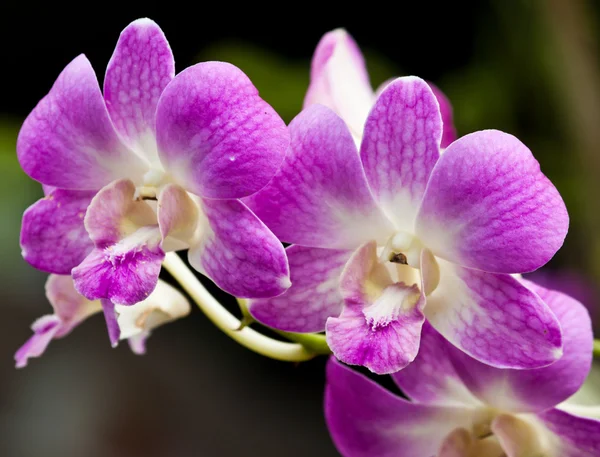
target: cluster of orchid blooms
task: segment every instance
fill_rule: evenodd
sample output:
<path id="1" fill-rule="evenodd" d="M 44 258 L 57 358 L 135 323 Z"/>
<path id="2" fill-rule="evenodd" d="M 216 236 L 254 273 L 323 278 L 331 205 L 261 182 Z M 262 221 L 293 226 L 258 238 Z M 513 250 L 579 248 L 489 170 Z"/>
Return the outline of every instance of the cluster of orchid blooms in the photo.
<path id="1" fill-rule="evenodd" d="M 122 33 L 107 68 L 102 92 L 89 61 L 82 54 L 67 65 L 49 92 L 26 119 L 18 136 L 17 153 L 24 172 L 42 184 L 45 195 L 23 215 L 21 243 L 25 261 L 50 274 L 45 291 L 54 311 L 33 323 L 34 334 L 15 354 L 18 368 L 43 353 L 51 340 L 65 336 L 87 317 L 103 311 L 112 345 L 126 339 L 134 353 L 145 353 L 146 339 L 154 328 L 190 313 L 188 298 L 158 277 L 163 265 L 217 325 L 235 340 L 260 353 L 283 360 L 306 360 L 319 353 L 333 353 L 327 369 L 325 413 L 333 441 L 343 456 L 456 457 L 600 457 L 600 422 L 597 410 L 564 402 L 581 388 L 591 366 L 593 339 L 589 315 L 578 301 L 530 282 L 519 276 L 543 266 L 561 246 L 568 230 L 568 214 L 558 191 L 544 175 L 529 149 L 512 135 L 491 129 L 456 138 L 449 101 L 437 88 L 417 77 L 399 77 L 373 92 L 359 47 L 343 29 L 326 33 L 316 49 L 303 111 L 287 126 L 239 68 L 224 62 L 203 62 L 175 74 L 173 55 L 161 29 L 149 19 L 134 20 Z M 239 300 L 253 320 L 284 333 L 292 342 L 274 340 L 241 323 L 212 298 L 175 251 L 188 250 L 189 265 Z M 394 395 L 346 365 L 360 365 L 379 375 L 390 374 L 408 400 Z"/>

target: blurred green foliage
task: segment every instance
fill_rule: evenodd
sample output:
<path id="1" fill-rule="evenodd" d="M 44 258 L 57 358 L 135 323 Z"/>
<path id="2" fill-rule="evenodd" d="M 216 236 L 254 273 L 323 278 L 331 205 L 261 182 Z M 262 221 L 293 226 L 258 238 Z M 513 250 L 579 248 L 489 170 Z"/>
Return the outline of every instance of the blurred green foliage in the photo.
<path id="1" fill-rule="evenodd" d="M 305 93 L 309 83 L 310 61 L 295 61 L 247 42 L 233 41 L 216 42 L 205 48 L 198 57 L 197 62 L 216 60 L 229 62 L 241 68 L 249 77 L 259 90 L 262 97 L 271 104 L 284 120 L 289 123 L 301 110 Z M 388 59 L 375 51 L 365 50 L 365 57 L 368 65 L 372 83 L 376 87 L 389 78 L 400 74 L 398 68 Z M 307 43 L 308 48 L 312 45 Z"/>
<path id="2" fill-rule="evenodd" d="M 0 264 L 0 273 L 5 284 L 11 286 L 4 289 L 5 297 L 28 290 L 27 283 L 34 275 L 43 273 L 38 273 L 22 259 L 19 244 L 20 222 L 24 210 L 38 198 L 42 195 L 41 186 L 36 182 L 27 177 L 20 167 L 16 155 L 16 142 L 20 121 L 7 118 L 0 118 L 0 195 L 0 213 L 2 217 L 0 224 L 0 242 L 2 257 Z"/>

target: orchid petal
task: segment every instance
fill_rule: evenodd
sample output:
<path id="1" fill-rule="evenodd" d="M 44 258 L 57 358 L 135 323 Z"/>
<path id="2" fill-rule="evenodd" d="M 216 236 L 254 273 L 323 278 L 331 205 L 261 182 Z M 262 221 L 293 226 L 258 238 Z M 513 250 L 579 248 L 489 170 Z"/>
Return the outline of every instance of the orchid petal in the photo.
<path id="1" fill-rule="evenodd" d="M 547 434 L 537 423 L 538 421 L 531 417 L 518 417 L 514 415 L 506 414 L 500 414 L 491 422 L 491 431 L 500 444 L 504 453 L 508 457 L 546 456 L 551 451 L 555 450 L 555 445 L 550 443 Z"/>
<path id="2" fill-rule="evenodd" d="M 553 409 L 537 415 L 543 422 L 546 428 L 554 435 L 555 441 L 552 449 L 555 453 L 550 455 L 553 457 L 597 457 L 600 453 L 600 421 L 596 419 L 591 419 L 575 416 L 557 409 Z"/>
<path id="3" fill-rule="evenodd" d="M 64 325 L 60 332 L 58 332 L 58 336 L 64 336 L 73 327 L 77 325 L 90 316 L 100 311 L 100 307 L 99 303 L 87 300 L 76 291 L 71 277 L 67 275 L 50 275 L 46 283 L 45 288 L 46 296 L 54 310 L 54 315 L 60 318 L 61 322 L 69 325 Z M 72 327 L 68 329 L 64 327 Z"/>
<path id="4" fill-rule="evenodd" d="M 286 252 L 289 263 L 292 286 L 281 295 L 270 298 L 250 300 L 249 311 L 254 318 L 267 326 L 281 330 L 293 332 L 319 332 L 324 331 L 327 318 L 339 315 L 342 308 L 342 299 L 339 289 L 340 274 L 352 252 L 347 251 L 313 248 L 309 248 L 296 245 L 287 248 Z"/>
<path id="5" fill-rule="evenodd" d="M 103 248 L 118 242 L 142 227 L 157 225 L 156 214 L 146 202 L 135 198 L 136 188 L 131 180 L 118 180 L 100 190 L 92 200 L 86 213 L 84 221 L 87 232 L 97 247 Z"/>
<path id="6" fill-rule="evenodd" d="M 282 241 L 306 246 L 337 249 L 354 249 L 369 239 L 378 239 L 383 242 L 393 229 L 385 217 L 377 207 L 370 193 L 355 145 L 344 122 L 328 108 L 316 105 L 308 108 L 298 115 L 290 124 L 291 144 L 284 164 L 270 183 L 258 193 L 246 200 L 249 206 Z M 364 224 L 356 224 L 359 220 L 368 222 Z"/>
<path id="7" fill-rule="evenodd" d="M 104 249 L 94 249 L 90 255 L 77 267 L 73 269 L 72 274 L 78 292 L 91 300 L 102 299 L 106 298 L 115 304 L 130 305 L 140 302 L 150 295 L 155 288 L 165 254 L 159 246 L 160 235 L 156 229 L 156 234 L 141 233 L 139 241 L 134 240 L 130 249 L 126 250 L 108 248 Z M 155 241 L 148 240 L 152 237 Z"/>
<path id="8" fill-rule="evenodd" d="M 149 335 L 147 332 L 142 332 L 127 339 L 130 349 L 134 354 L 139 355 L 145 355 L 147 350 L 146 347 L 146 342 Z"/>
<path id="9" fill-rule="evenodd" d="M 239 298 L 263 298 L 279 295 L 290 287 L 289 270 L 284 248 L 270 230 L 239 200 L 216 200 L 202 199 L 202 209 L 208 223 L 199 243 L 190 248 L 188 257 L 191 265 L 197 270 L 210 278 L 223 290 Z"/>
<path id="10" fill-rule="evenodd" d="M 55 189 L 51 193 L 28 208 L 23 215 L 20 242 L 24 259 L 36 268 L 47 272 L 59 274 L 67 274 L 85 258 L 94 247 L 84 227 L 84 215 L 95 193 L 91 191 L 74 191 Z"/>
<path id="11" fill-rule="evenodd" d="M 344 307 L 339 317 L 332 317 L 327 320 L 326 327 L 327 343 L 336 357 L 343 362 L 354 365 L 361 365 L 378 374 L 393 373 L 403 368 L 414 360 L 419 348 L 421 328 L 425 319 L 423 312 L 425 298 L 416 285 L 409 286 L 402 282 L 393 282 L 384 266 L 378 262 L 375 242 L 370 242 L 358 249 L 349 260 L 341 278 L 340 288 L 344 302 Z"/>
<path id="12" fill-rule="evenodd" d="M 120 338 L 120 329 L 118 324 L 115 304 L 111 300 L 107 299 L 102 299 L 101 304 L 103 311 L 107 328 L 109 338 L 111 345 L 113 348 L 117 346 Z"/>
<path id="13" fill-rule="evenodd" d="M 42 356 L 52 339 L 61 338 L 71 332 L 73 328 L 90 316 L 100 311 L 101 308 L 99 302 L 93 302 L 86 299 L 76 292 L 71 277 L 64 275 L 50 275 L 46 283 L 46 295 L 54 310 L 54 314 L 41 317 L 31 326 L 35 334 L 15 353 L 16 366 L 20 368 L 26 366 L 29 358 Z"/>
<path id="14" fill-rule="evenodd" d="M 378 86 L 375 92 L 375 98 L 377 99 L 381 94 L 387 87 L 390 84 L 395 81 L 398 77 L 399 76 L 395 76 L 386 80 Z"/>
<path id="15" fill-rule="evenodd" d="M 164 89 L 173 78 L 175 73 L 173 54 L 163 32 L 154 21 L 146 18 L 134 21 L 122 31 L 115 50 L 107 67 L 104 83 L 104 96 L 110 116 L 115 127 L 127 145 L 154 164 L 159 163 L 156 147 L 155 130 L 155 117 L 158 100 Z"/>
<path id="16" fill-rule="evenodd" d="M 169 173 L 190 192 L 206 198 L 241 198 L 252 194 L 264 187 L 278 170 L 284 158 L 290 140 L 285 124 L 275 111 L 259 97 L 257 90 L 243 72 L 231 64 L 220 62 L 205 62 L 190 67 L 178 74 L 165 90 L 159 101 L 156 118 L 157 137 L 160 160 Z"/>
<path id="17" fill-rule="evenodd" d="M 200 213 L 198 206 L 183 188 L 173 184 L 169 184 L 163 188 L 158 198 L 158 202 L 157 217 L 163 242 L 163 250 L 167 251 L 171 250 L 169 245 L 179 246 L 182 249 L 188 246 L 197 230 Z"/>
<path id="18" fill-rule="evenodd" d="M 69 64 L 60 75 L 47 96 L 42 99 L 25 121 L 20 131 L 17 143 L 17 152 L 19 161 L 24 171 L 31 177 L 45 184 L 67 189 L 96 190 L 116 179 L 125 177 L 140 178 L 144 172 L 143 162 L 121 142 L 112 124 L 93 69 L 85 56 L 80 55 Z"/>
<path id="19" fill-rule="evenodd" d="M 399 230 L 413 232 L 415 218 L 431 172 L 439 156 L 439 148 L 442 131 L 442 122 L 437 101 L 432 91 L 424 80 L 414 77 L 405 77 L 397 79 L 386 87 L 380 95 L 370 113 L 366 123 L 360 153 L 367 179 L 376 199 L 384 211 L 394 222 Z"/>
<path id="20" fill-rule="evenodd" d="M 457 134 L 453 120 L 453 111 L 451 103 L 447 97 L 437 86 L 430 82 L 428 82 L 429 86 L 432 90 L 438 102 L 442 119 L 443 128 L 440 146 L 443 149 L 447 148 L 449 145 L 457 139 Z"/>
<path id="21" fill-rule="evenodd" d="M 541 172 L 538 163 L 527 148 L 517 138 L 502 132 L 490 130 L 471 134 L 461 138 L 448 147 L 433 171 L 417 220 L 416 233 L 423 243 L 430 248 L 435 255 L 463 266 L 498 273 L 520 273 L 534 270 L 546 263 L 561 246 L 568 229 L 568 216 L 564 203 L 555 187 Z"/>
<path id="22" fill-rule="evenodd" d="M 61 322 L 58 317 L 51 315 L 47 315 L 38 319 L 32 324 L 31 328 L 34 333 L 17 351 L 14 357 L 16 364 L 16 368 L 22 368 L 28 365 L 28 358 L 40 357 L 45 351 L 50 343 L 55 337 L 57 332 L 60 328 Z"/>
<path id="23" fill-rule="evenodd" d="M 433 293 L 427 297 L 427 305 L 425 313 L 430 323 L 450 342 L 469 355 L 486 364 L 501 368 L 531 369 L 546 366 L 558 360 L 562 355 L 562 339 L 560 325 L 554 313 L 538 295 L 528 289 L 515 278 L 509 275 L 501 275 L 463 268 L 438 259 L 440 268 L 440 283 Z"/>
<path id="24" fill-rule="evenodd" d="M 484 402 L 505 411 L 523 412 L 528 411 L 536 412 L 550 408 L 562 402 L 578 391 L 589 373 L 592 361 L 593 338 L 590 317 L 585 307 L 575 300 L 562 293 L 548 290 L 531 282 L 523 280 L 524 284 L 542 299 L 556 316 L 562 329 L 564 345 L 564 355 L 556 362 L 546 367 L 530 370 L 502 370 L 480 363 L 455 349 L 449 352 L 456 368 L 469 389 Z"/>
<path id="25" fill-rule="evenodd" d="M 443 128 L 440 144 L 440 148 L 445 149 L 450 144 L 457 139 L 457 135 L 453 120 L 453 111 L 451 103 L 447 97 L 437 86 L 430 82 L 427 83 L 435 96 L 439 105 Z M 376 99 L 382 93 L 389 84 L 393 82 L 397 78 L 392 78 L 383 82 L 376 90 Z"/>
<path id="26" fill-rule="evenodd" d="M 341 117 L 346 123 L 355 137 L 360 138 L 369 111 L 375 100 L 363 57 L 358 46 L 351 36 L 343 29 L 337 29 L 324 35 L 317 46 L 311 63 L 311 81 L 304 102 L 305 109 L 314 104 L 319 104 L 329 107 Z"/>
<path id="27" fill-rule="evenodd" d="M 76 289 L 89 300 L 104 299 L 111 300 L 114 304 L 131 305 L 145 299 L 154 290 L 165 254 L 161 247 L 161 236 L 154 211 L 146 202 L 134 199 L 135 187 L 131 181 L 122 180 L 115 182 L 101 190 L 92 200 L 85 218 L 86 228 L 96 247 L 81 264 L 72 270 Z"/>
<path id="28" fill-rule="evenodd" d="M 128 339 L 133 352 L 140 354 L 145 353 L 145 341 L 154 328 L 188 315 L 191 309 L 189 302 L 178 290 L 166 283 L 159 280 L 153 293 L 145 300 L 131 306 L 115 306 L 118 325 L 120 332 L 120 340 Z"/>
<path id="29" fill-rule="evenodd" d="M 49 195 L 57 189 L 56 187 L 43 184 L 42 185 L 42 189 L 45 197 Z"/>
<path id="30" fill-rule="evenodd" d="M 449 353 L 451 346 L 429 323 L 425 322 L 422 329 L 420 346 L 418 354 L 414 361 L 404 369 L 392 375 L 393 379 L 400 388 L 413 402 L 440 405 L 477 405 L 481 402 L 469 391 L 456 371 L 450 359 Z"/>
<path id="31" fill-rule="evenodd" d="M 471 412 L 467 409 L 452 407 L 442 407 L 411 403 L 394 395 L 364 376 L 339 363 L 332 358 L 327 365 L 327 384 L 325 394 L 325 415 L 327 424 L 333 440 L 340 453 L 346 457 L 398 457 L 427 457 L 435 455 L 447 435 L 455 428 L 470 426 Z"/>

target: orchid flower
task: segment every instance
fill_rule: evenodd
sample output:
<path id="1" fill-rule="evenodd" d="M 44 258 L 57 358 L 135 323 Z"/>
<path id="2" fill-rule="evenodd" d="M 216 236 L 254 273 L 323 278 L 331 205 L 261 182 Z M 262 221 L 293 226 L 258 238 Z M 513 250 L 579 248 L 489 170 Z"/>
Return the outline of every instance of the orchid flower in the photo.
<path id="1" fill-rule="evenodd" d="M 372 381 L 333 360 L 329 362 L 325 400 L 326 419 L 333 440 L 343 457 L 430 457 L 527 457 L 531 456 L 558 457 L 594 457 L 600 455 L 600 421 L 572 414 L 555 407 L 580 389 L 590 369 L 593 339 L 589 317 L 584 306 L 568 296 L 526 282 L 527 286 L 546 301 L 558 318 L 563 329 L 565 354 L 559 361 L 547 367 L 531 370 L 497 369 L 480 363 L 450 345 L 429 325 L 424 325 L 422 347 L 415 361 L 404 370 L 393 375 L 393 379 L 410 400 L 405 400 L 389 392 Z"/>
<path id="2" fill-rule="evenodd" d="M 20 368 L 26 366 L 29 358 L 42 356 L 51 341 L 65 336 L 87 318 L 103 310 L 107 303 L 112 306 L 108 300 L 90 301 L 76 291 L 71 277 L 67 275 L 50 275 L 46 283 L 46 295 L 54 310 L 53 314 L 44 316 L 35 321 L 32 327 L 34 334 L 15 354 L 16 366 Z M 155 289 L 146 299 L 132 306 L 116 306 L 113 313 L 109 322 L 109 332 L 114 346 L 119 339 L 128 341 L 131 348 L 137 354 L 145 354 L 145 343 L 152 330 L 161 325 L 187 315 L 190 311 L 190 306 L 186 298 L 176 289 L 164 282 L 159 280 Z"/>
<path id="3" fill-rule="evenodd" d="M 258 191 L 270 180 L 282 162 L 290 138 L 284 122 L 262 98 L 242 70 L 223 62 L 206 62 L 195 65 L 174 76 L 174 58 L 162 30 L 150 19 L 135 20 L 122 32 L 106 72 L 103 95 L 89 61 L 81 54 L 63 70 L 48 95 L 42 99 L 25 121 L 18 137 L 17 154 L 24 172 L 45 185 L 46 197 L 29 208 L 24 215 L 21 238 L 24 258 L 35 267 L 52 273 L 73 275 L 76 290 L 90 300 L 109 300 L 109 319 L 113 305 L 132 305 L 148 298 L 156 286 L 165 252 L 189 248 L 189 263 L 224 290 L 239 297 L 266 297 L 280 294 L 290 286 L 287 260 L 281 243 L 239 199 Z"/>
<path id="4" fill-rule="evenodd" d="M 346 122 L 353 136 L 359 145 L 366 120 L 370 110 L 378 96 L 392 80 L 385 81 L 377 90 L 373 91 L 365 64 L 365 60 L 355 40 L 343 29 L 336 29 L 324 35 L 317 46 L 312 59 L 310 84 L 304 100 L 304 109 L 315 104 L 319 104 L 329 107 Z M 428 83 L 434 93 L 439 104 L 443 122 L 443 129 L 440 147 L 444 149 L 457 138 L 453 122 L 452 106 L 443 92 L 432 83 Z"/>
<path id="5" fill-rule="evenodd" d="M 295 244 L 287 249 L 293 286 L 279 297 L 251 300 L 249 310 L 258 321 L 279 329 L 294 332 L 318 332 L 326 329 L 327 341 L 335 356 L 346 363 L 362 365 L 379 374 L 397 372 L 413 360 L 419 349 L 420 333 L 425 317 L 450 342 L 484 363 L 503 368 L 535 368 L 553 363 L 562 355 L 561 329 L 554 315 L 540 297 L 522 285 L 512 274 L 533 271 L 547 262 L 562 244 L 568 229 L 568 216 L 563 201 L 526 146 L 509 134 L 492 130 L 473 133 L 454 142 L 440 155 L 442 124 L 438 103 L 428 84 L 417 77 L 405 77 L 388 84 L 377 99 L 367 118 L 359 153 L 347 126 L 332 110 L 316 104 L 301 112 L 290 124 L 291 146 L 281 169 L 267 186 L 245 201 L 283 242 Z"/>

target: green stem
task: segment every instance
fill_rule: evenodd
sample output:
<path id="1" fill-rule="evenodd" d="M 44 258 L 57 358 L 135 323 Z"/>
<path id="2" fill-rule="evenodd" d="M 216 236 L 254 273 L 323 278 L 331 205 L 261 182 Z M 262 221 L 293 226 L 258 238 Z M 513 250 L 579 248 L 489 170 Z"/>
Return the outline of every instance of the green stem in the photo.
<path id="1" fill-rule="evenodd" d="M 325 334 L 307 333 L 306 334 L 277 331 L 276 332 L 289 340 L 300 344 L 313 353 L 320 355 L 327 355 L 331 354 L 331 350 L 327 344 Z"/>
<path id="2" fill-rule="evenodd" d="M 593 355 L 596 357 L 600 357 L 600 340 L 596 339 L 594 340 L 593 351 Z"/>
<path id="3" fill-rule="evenodd" d="M 284 342 L 270 338 L 247 327 L 242 328 L 240 321 L 230 313 L 209 293 L 176 253 L 171 252 L 166 255 L 163 265 L 165 268 L 190 296 L 209 319 L 228 336 L 240 344 L 260 354 L 277 360 L 299 362 L 309 360 L 316 355 L 301 344 Z"/>

